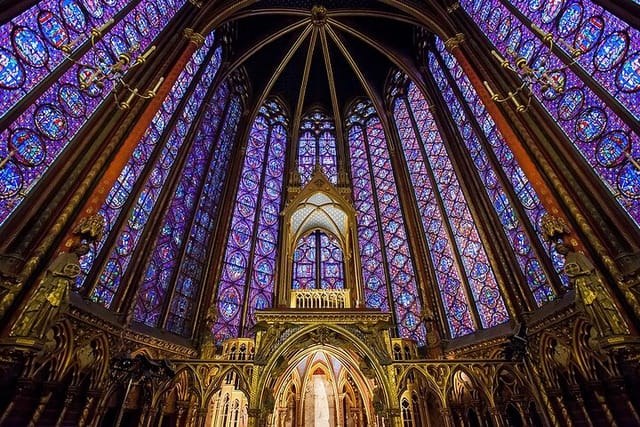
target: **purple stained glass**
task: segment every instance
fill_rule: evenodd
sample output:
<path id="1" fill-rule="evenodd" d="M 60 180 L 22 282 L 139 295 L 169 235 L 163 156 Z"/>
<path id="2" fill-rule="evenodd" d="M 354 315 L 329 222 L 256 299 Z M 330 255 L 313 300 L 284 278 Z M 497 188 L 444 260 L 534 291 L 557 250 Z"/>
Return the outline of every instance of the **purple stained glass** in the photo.
<path id="1" fill-rule="evenodd" d="M 550 2 L 542 9 L 526 7 L 532 1 L 528 0 L 509 0 L 512 6 L 525 13 L 526 18 L 554 36 L 564 40 L 555 45 L 568 52 L 568 46 L 578 49 L 583 53 L 577 59 L 578 64 L 604 88 L 638 119 L 640 119 L 640 108 L 634 95 L 640 88 L 637 84 L 629 83 L 623 78 L 618 78 L 624 71 L 637 70 L 640 65 L 633 62 L 633 57 L 640 53 L 640 33 L 638 29 L 631 27 L 614 14 L 604 9 L 595 2 L 587 0 L 560 1 Z M 557 15 L 557 19 L 549 19 L 548 17 Z"/>
<path id="2" fill-rule="evenodd" d="M 36 165 L 19 164 L 10 166 L 4 165 L 2 174 L 20 188 L 16 192 L 7 187 L 8 192 L 0 195 L 0 224 L 4 222 L 29 194 L 61 152 L 73 141 L 76 134 L 84 126 L 112 89 L 113 84 L 108 81 L 103 89 L 93 85 L 88 90 L 78 93 L 69 91 L 69 86 L 78 87 L 79 79 L 92 71 L 73 63 L 67 63 L 60 77 L 41 93 L 33 104 L 20 105 L 21 114 L 0 133 L 0 138 L 6 141 L 15 129 L 29 129 L 40 134 L 47 149 L 45 159 Z M 0 85 L 4 84 L 6 90 L 0 89 L 1 116 L 11 109 L 18 101 L 62 60 L 64 55 L 47 42 L 43 51 L 29 57 L 30 63 L 14 64 L 12 58 L 18 58 L 18 53 L 2 56 L 8 50 L 0 51 L 0 60 L 8 64 L 0 63 Z M 102 24 L 82 15 L 74 15 L 77 4 L 69 0 L 45 0 L 0 27 L 0 40 L 6 40 L 5 46 L 10 46 L 26 54 L 40 44 L 44 36 L 33 37 L 23 29 L 27 28 L 34 33 L 38 29 L 37 18 L 42 10 L 57 10 L 58 4 L 62 8 L 60 15 L 66 22 L 73 19 L 77 20 L 82 16 L 93 24 Z M 104 39 L 96 42 L 96 49 L 87 51 L 79 61 L 85 63 L 94 63 L 98 61 L 97 52 L 106 47 Z M 158 28 L 139 41 L 141 49 L 146 49 L 169 21 L 167 16 Z M 109 13 L 109 17 L 121 9 L 129 10 L 125 19 L 143 6 L 127 7 L 125 0 L 119 0 Z M 110 34 L 123 34 L 124 21 L 119 21 L 110 28 Z M 17 79 L 22 80 L 20 87 L 13 91 L 8 84 Z M 43 60 L 45 53 L 48 58 L 43 67 L 34 67 Z M 6 155 L 6 147 L 0 147 L 0 155 Z M 71 95 L 68 101 L 61 99 L 66 93 Z M 21 172 L 15 177 L 8 177 L 17 170 Z"/>
<path id="3" fill-rule="evenodd" d="M 206 168 L 210 163 L 215 147 L 213 143 L 223 113 L 227 98 L 224 94 L 217 94 L 215 103 L 211 103 L 200 126 L 197 131 L 178 184 L 179 191 L 174 191 L 174 196 L 164 218 L 155 244 L 155 248 L 151 253 L 150 264 L 138 292 L 134 309 L 134 319 L 153 327 L 164 326 L 159 324 L 161 312 L 166 299 L 166 291 L 170 282 L 158 281 L 161 276 L 173 276 L 173 272 L 176 268 L 185 242 L 185 234 L 188 230 L 187 212 L 191 215 L 195 208 L 198 196 L 206 174 Z M 147 298 L 151 290 L 158 296 L 151 301 Z M 180 306 L 184 308 L 185 298 Z M 185 313 L 181 312 L 183 318 Z"/>
<path id="4" fill-rule="evenodd" d="M 292 279 L 293 277 L 292 289 L 316 289 L 317 274 L 316 269 L 317 264 L 316 259 L 316 245 L 317 241 L 316 236 L 314 233 L 300 237 L 296 245 L 292 266 L 293 270 Z"/>
<path id="5" fill-rule="evenodd" d="M 306 115 L 301 121 L 300 138 L 298 144 L 298 157 L 299 171 L 301 178 L 301 182 L 303 186 L 308 183 L 313 173 L 316 164 L 319 164 L 325 174 L 333 184 L 337 184 L 337 159 L 335 133 L 335 125 L 332 118 L 319 111 L 315 111 Z"/>
<path id="6" fill-rule="evenodd" d="M 507 321 L 509 317 L 500 294 L 497 282 L 492 270 L 486 253 L 465 198 L 450 160 L 426 101 L 416 85 L 411 83 L 408 89 L 408 96 L 407 101 L 415 118 L 415 123 L 420 133 L 426 159 L 431 168 L 434 181 L 438 188 L 442 201 L 458 251 L 460 258 L 484 328 L 492 327 Z"/>
<path id="7" fill-rule="evenodd" d="M 636 223 L 640 225 L 640 193 L 635 192 L 638 187 L 634 184 L 637 170 L 633 165 L 640 156 L 640 138 L 637 133 L 632 131 L 616 113 L 570 70 L 565 70 L 564 93 L 551 97 L 545 96 L 534 86 L 534 94 L 566 134 L 568 138 L 610 190 L 619 203 Z M 637 89 L 629 91 L 629 85 L 635 86 L 638 67 L 637 58 L 640 42 L 638 30 L 632 28 L 612 14 L 589 1 L 582 1 L 583 19 L 579 28 L 564 40 L 584 52 L 578 59 L 579 64 L 606 90 L 637 118 L 640 117 L 640 105 L 637 101 Z M 608 154 L 597 150 L 610 148 L 609 143 L 599 143 L 612 134 L 624 134 L 629 138 L 630 148 L 623 161 L 605 166 L 602 161 Z M 545 30 L 557 36 L 557 25 L 553 22 L 545 24 L 538 9 L 528 7 L 529 0 L 512 0 L 513 6 L 522 11 L 527 10 L 527 18 L 541 26 Z M 474 12 L 471 0 L 463 0 L 460 5 L 468 11 L 498 50 L 505 53 L 507 47 L 488 30 L 487 22 Z M 517 22 L 522 31 L 523 36 L 536 52 L 547 52 L 536 34 L 521 23 Z M 489 8 L 501 8 L 505 13 L 510 14 L 507 8 L 496 0 L 477 0 Z M 548 55 L 547 66 L 551 68 L 559 68 L 564 65 L 554 54 Z"/>
<path id="8" fill-rule="evenodd" d="M 282 107 L 274 100 L 267 100 L 263 105 L 251 128 L 231 222 L 230 230 L 235 230 L 239 224 L 252 231 L 252 237 L 250 241 L 239 240 L 229 233 L 216 300 L 219 315 L 212 331 L 217 342 L 221 342 L 229 337 L 239 336 L 243 325 L 247 334 L 254 321 L 253 313 L 255 309 L 260 309 L 266 301 L 271 301 L 273 292 L 273 281 L 275 269 L 275 251 L 270 249 L 274 246 L 279 226 L 272 218 L 265 222 L 262 219 L 279 210 L 284 166 L 285 145 L 287 136 L 286 128 L 287 122 L 282 113 Z M 240 308 L 247 305 L 248 315 L 247 319 L 242 319 Z M 253 181 L 261 178 L 261 183 L 256 187 Z M 244 301 L 247 294 L 249 301 Z"/>
<path id="9" fill-rule="evenodd" d="M 442 297 L 452 338 L 459 337 L 474 332 L 477 328 L 472 319 L 460 269 L 454 258 L 452 249 L 455 245 L 451 241 L 443 215 L 438 206 L 436 197 L 420 147 L 420 143 L 413 127 L 410 111 L 404 98 L 399 98 L 395 100 L 394 113 L 395 121 L 398 129 L 410 176 L 413 185 L 427 240 L 429 251 Z"/>
<path id="10" fill-rule="evenodd" d="M 355 124 L 349 130 L 349 143 L 352 165 L 351 169 L 355 204 L 358 217 L 358 231 L 365 286 L 365 302 L 369 307 L 389 309 L 387 282 L 390 286 L 390 292 L 394 297 L 393 306 L 398 324 L 399 336 L 416 340 L 421 345 L 425 344 L 426 334 L 423 322 L 416 320 L 421 318 L 422 310 L 421 303 L 417 297 L 418 290 L 400 203 L 397 196 L 398 192 L 383 127 L 371 104 L 367 103 L 357 103 L 347 121 Z M 384 270 L 384 261 L 388 264 L 388 283 Z"/>
<path id="11" fill-rule="evenodd" d="M 276 245 L 277 245 L 279 227 L 277 213 L 281 208 L 281 200 L 287 133 L 283 123 L 277 123 L 272 128 L 270 138 L 264 182 L 264 190 L 260 199 L 257 222 L 257 236 L 254 249 L 253 272 L 250 278 L 249 285 L 248 316 L 244 327 L 246 335 L 250 333 L 255 322 L 255 311 L 271 305 L 275 286 Z"/>
<path id="12" fill-rule="evenodd" d="M 44 0 L 0 27 L 0 40 L 3 46 L 11 49 L 0 53 L 0 68 L 10 66 L 4 79 L 0 70 L 0 118 L 24 96 L 35 87 L 44 77 L 58 67 L 63 67 L 63 71 L 71 67 L 73 62 L 65 60 L 66 54 L 61 50 L 62 46 L 79 37 L 86 37 L 86 32 L 89 25 L 95 27 L 99 26 L 124 8 L 132 8 L 134 1 L 120 0 L 112 6 L 105 9 L 104 17 L 98 18 L 86 16 L 77 2 L 70 0 Z M 16 64 L 23 72 L 20 78 L 12 77 L 16 71 Z"/>
<path id="13" fill-rule="evenodd" d="M 84 274 L 79 277 L 78 286 L 86 286 L 82 283 L 92 267 L 89 259 L 98 259 L 96 255 L 101 253 L 108 236 L 112 231 L 122 213 L 122 207 L 130 196 L 136 182 L 141 178 L 146 165 L 154 152 L 154 148 L 158 150 L 162 149 L 165 156 L 175 156 L 175 153 L 171 154 L 171 148 L 181 142 L 172 134 L 165 147 L 161 147 L 158 143 L 170 116 L 174 113 L 179 103 L 173 100 L 183 98 L 197 70 L 185 68 L 178 77 L 166 98 L 161 109 L 156 113 L 149 127 L 135 149 L 131 157 L 107 196 L 106 200 L 100 210 L 106 221 L 104 238 L 92 248 L 91 256 L 81 258 L 81 267 Z M 108 306 L 118 288 L 118 284 L 103 282 L 105 286 L 97 285 L 93 294 L 93 299 Z M 212 44 L 214 35 L 212 34 L 205 39 L 205 44 L 192 55 L 191 62 L 197 57 L 206 55 Z M 163 107 L 167 104 L 173 105 L 173 110 L 168 110 Z M 141 224 L 133 222 L 133 226 L 138 229 Z M 157 167 L 151 175 L 157 176 Z M 145 189 L 143 194 L 147 194 L 150 189 Z M 108 276 L 103 276 L 104 280 L 108 280 Z M 133 214 L 129 219 L 134 219 Z M 94 269 L 99 267 L 94 265 Z"/>
<path id="14" fill-rule="evenodd" d="M 545 212 L 538 197 L 509 149 L 467 78 L 463 73 L 455 73 L 459 76 L 455 81 L 464 99 L 475 111 L 477 123 L 481 126 L 489 143 L 486 148 L 470 124 L 472 119 L 467 116 L 449 81 L 440 67 L 433 53 L 428 53 L 428 60 L 431 72 L 443 95 L 461 134 L 470 155 L 474 160 L 488 196 L 493 201 L 496 212 L 503 225 L 505 234 L 517 255 L 517 261 L 539 306 L 555 297 L 540 263 L 537 259 L 537 253 L 546 245 L 542 244 L 542 231 L 538 225 L 540 219 Z M 493 165 L 499 164 L 511 182 L 518 200 L 525 208 L 526 218 L 518 219 L 506 191 L 498 180 Z M 441 40 L 437 39 L 436 46 L 443 57 L 443 61 L 450 70 L 461 69 L 454 57 L 446 51 Z M 528 219 L 531 227 L 537 231 L 537 251 L 530 250 L 531 242 L 521 222 Z M 489 158 L 488 148 L 493 148 L 495 160 Z M 558 265 L 558 272 L 562 270 L 562 265 Z"/>

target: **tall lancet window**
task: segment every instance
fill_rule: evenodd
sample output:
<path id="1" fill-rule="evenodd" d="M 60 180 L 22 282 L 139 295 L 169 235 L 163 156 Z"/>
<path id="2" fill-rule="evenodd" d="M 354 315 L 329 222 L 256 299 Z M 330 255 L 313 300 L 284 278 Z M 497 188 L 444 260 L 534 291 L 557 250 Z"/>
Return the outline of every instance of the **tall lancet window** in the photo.
<path id="1" fill-rule="evenodd" d="M 566 2 L 556 0 L 543 2 L 536 0 L 463 0 L 459 3 L 477 24 L 497 50 L 506 58 L 522 56 L 536 69 L 563 70 L 551 73 L 562 91 L 533 85 L 533 93 L 616 199 L 636 223 L 640 225 L 640 168 L 637 163 L 640 156 L 640 101 L 640 31 L 601 7 L 598 2 L 586 0 Z M 556 41 L 552 53 L 543 39 L 543 32 L 549 33 Z M 572 59 L 571 50 L 580 55 L 576 59 L 577 63 L 569 69 L 564 66 Z M 541 31 L 532 30 L 532 24 L 536 25 Z"/>
<path id="2" fill-rule="evenodd" d="M 437 53 L 430 51 L 426 54 L 430 71 L 444 98 L 469 154 L 478 171 L 478 175 L 501 222 L 506 236 L 513 250 L 523 275 L 526 279 L 535 301 L 539 305 L 555 297 L 547 277 L 557 275 L 550 269 L 545 272 L 545 264 L 552 268 L 551 259 L 556 252 L 551 250 L 551 246 L 543 242 L 540 220 L 546 211 L 542 205 L 538 195 L 526 177 L 508 146 L 456 60 L 444 47 L 444 43 L 440 39 L 436 39 Z M 559 257 L 555 257 L 557 272 L 563 268 Z"/>
<path id="3" fill-rule="evenodd" d="M 158 2 L 116 0 L 104 2 L 95 1 L 39 1 L 21 14 L 0 26 L 0 129 L 0 158 L 8 160 L 0 166 L 0 226 L 31 193 L 62 152 L 69 146 L 76 148 L 85 142 L 75 138 L 98 109 L 109 98 L 115 82 L 106 78 L 104 85 L 88 84 L 86 90 L 80 87 L 94 71 L 83 64 L 105 67 L 116 62 L 120 54 L 130 51 L 144 52 L 152 46 L 156 38 L 170 22 L 186 1 Z M 87 43 L 72 41 L 85 40 L 91 29 L 104 27 L 101 36 L 97 37 L 94 49 L 86 49 Z M 70 55 L 61 49 L 64 45 L 70 45 Z M 69 56 L 77 59 L 68 61 Z"/>
<path id="4" fill-rule="evenodd" d="M 393 310 L 401 337 L 413 339 L 423 345 L 425 341 L 425 330 L 421 320 L 422 304 L 418 296 L 418 289 L 403 216 L 384 131 L 381 123 L 371 103 L 362 101 L 355 104 L 347 118 L 347 123 L 354 204 L 357 214 L 358 232 L 366 307 Z"/>
<path id="5" fill-rule="evenodd" d="M 446 148 L 426 100 L 414 82 L 406 82 L 405 77 L 398 73 L 394 85 L 394 115 L 410 177 L 413 185 L 433 267 L 435 271 L 452 337 L 458 337 L 472 332 L 479 328 L 487 328 L 506 322 L 509 317 L 480 235 Z"/>
<path id="6" fill-rule="evenodd" d="M 156 327 L 162 327 L 179 334 L 188 334 L 203 271 L 207 251 L 203 244 L 217 214 L 218 202 L 230 156 L 233 139 L 240 116 L 240 102 L 237 96 L 231 99 L 227 84 L 223 84 L 213 98 L 216 102 L 210 103 L 195 138 L 193 147 L 164 218 L 149 258 L 136 299 L 134 320 Z M 169 310 L 164 326 L 163 312 L 168 304 Z M 200 222 L 204 215 L 210 219 L 205 227 Z M 187 271 L 192 274 L 176 276 L 178 270 Z"/>
<path id="7" fill-rule="evenodd" d="M 195 118 L 210 88 L 221 61 L 221 47 L 214 49 L 215 34 L 211 33 L 205 40 L 204 45 L 195 52 L 166 97 L 161 108 L 156 114 L 109 193 L 100 211 L 106 221 L 105 236 L 80 263 L 86 276 L 81 286 L 88 286 L 95 283 L 91 298 L 109 308 L 117 294 L 152 213 L 161 194 L 172 183 L 170 178 L 178 175 L 182 166 L 175 160 L 191 151 L 191 156 L 195 156 L 202 149 L 188 137 L 191 128 L 195 132 L 197 127 Z M 208 127 L 205 133 L 214 132 L 205 119 L 201 124 Z M 93 264 L 93 260 L 106 259 L 103 264 Z M 150 295 L 152 300 L 160 295 Z"/>
<path id="8" fill-rule="evenodd" d="M 221 342 L 228 338 L 240 336 L 251 328 L 255 322 L 254 311 L 270 307 L 273 297 L 277 239 L 279 223 L 277 218 L 281 208 L 281 197 L 288 122 L 284 114 L 282 106 L 276 100 L 268 100 L 261 108 L 251 128 L 235 203 L 216 300 L 219 315 L 213 331 L 217 341 Z"/>
<path id="9" fill-rule="evenodd" d="M 299 171 L 301 178 L 301 182 L 303 186 L 308 183 L 313 173 L 316 164 L 319 164 L 331 183 L 336 184 L 338 174 L 337 167 L 335 125 L 333 119 L 329 117 L 324 113 L 320 111 L 314 111 L 303 118 L 301 122 L 300 136 L 298 146 L 298 155 Z"/>
<path id="10" fill-rule="evenodd" d="M 344 271 L 343 252 L 337 239 L 321 230 L 316 230 L 300 238 L 294 252 L 293 267 L 293 289 L 344 289 Z"/>

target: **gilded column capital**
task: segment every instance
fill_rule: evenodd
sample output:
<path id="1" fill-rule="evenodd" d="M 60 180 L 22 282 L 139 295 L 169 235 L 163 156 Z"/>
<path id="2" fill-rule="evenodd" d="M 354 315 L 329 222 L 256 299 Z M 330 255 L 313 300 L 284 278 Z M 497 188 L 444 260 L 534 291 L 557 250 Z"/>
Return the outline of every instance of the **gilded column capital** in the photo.
<path id="1" fill-rule="evenodd" d="M 459 1 L 457 1 L 448 6 L 447 8 L 447 12 L 450 14 L 454 12 L 460 8 L 460 4 Z"/>
<path id="2" fill-rule="evenodd" d="M 562 238 L 566 235 L 570 233 L 570 230 L 564 219 L 557 216 L 553 215 L 547 213 L 543 215 L 540 222 L 543 233 L 543 237 L 548 241 L 556 241 Z"/>
<path id="3" fill-rule="evenodd" d="M 453 49 L 457 48 L 465 39 L 465 35 L 462 33 L 457 33 L 455 36 L 448 39 L 444 42 L 445 47 L 449 52 L 453 51 Z"/>
<path id="4" fill-rule="evenodd" d="M 185 28 L 183 32 L 183 34 L 189 41 L 193 43 L 198 47 L 202 46 L 204 43 L 205 39 L 202 35 L 191 28 Z"/>

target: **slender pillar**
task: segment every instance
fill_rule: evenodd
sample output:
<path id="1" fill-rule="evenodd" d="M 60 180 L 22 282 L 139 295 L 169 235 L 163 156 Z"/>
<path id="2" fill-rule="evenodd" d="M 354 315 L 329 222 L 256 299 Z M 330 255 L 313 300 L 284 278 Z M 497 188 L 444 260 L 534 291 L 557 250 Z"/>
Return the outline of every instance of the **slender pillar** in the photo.
<path id="1" fill-rule="evenodd" d="M 451 409 L 447 407 L 440 409 L 441 416 L 444 424 L 444 427 L 454 427 L 455 425 L 451 411 Z"/>
<path id="2" fill-rule="evenodd" d="M 616 427 L 618 426 L 616 422 L 612 412 L 606 400 L 602 391 L 602 384 L 597 383 L 595 384 L 591 384 L 594 395 L 607 420 L 608 425 L 611 427 Z"/>
<path id="3" fill-rule="evenodd" d="M 568 427 L 573 427 L 573 422 L 569 414 L 568 410 L 562 401 L 561 394 L 559 390 L 549 390 L 548 395 L 552 397 L 562 416 L 562 420 L 565 424 L 559 424 L 557 419 L 554 418 L 555 422 L 553 427 L 558 427 L 562 425 L 566 425 Z M 549 412 L 552 413 L 553 411 Z"/>
<path id="4" fill-rule="evenodd" d="M 455 57 L 461 66 L 496 125 L 529 181 L 540 197 L 541 202 L 547 211 L 553 215 L 560 217 L 568 224 L 570 223 L 563 209 L 553 195 L 552 191 L 543 178 L 538 168 L 533 162 L 516 134 L 505 117 L 481 82 L 480 78 L 459 47 L 464 39 L 464 35 L 460 34 L 446 41 L 445 46 Z M 584 246 L 576 234 L 572 233 L 570 237 L 570 242 L 577 251 L 584 251 Z"/>
<path id="5" fill-rule="evenodd" d="M 34 412 L 28 425 L 28 427 L 36 427 L 42 414 L 48 403 L 54 391 L 49 391 L 41 396 L 39 403 Z"/>
<path id="6" fill-rule="evenodd" d="M 56 422 L 55 427 L 61 427 L 64 420 L 67 412 L 78 392 L 77 387 L 69 387 L 67 394 L 64 401 L 64 405 L 60 413 Z"/>
<path id="7" fill-rule="evenodd" d="M 99 182 L 95 190 L 83 207 L 79 217 L 90 216 L 98 212 L 105 201 L 107 196 L 136 147 L 138 142 L 142 137 L 151 123 L 153 118 L 162 106 L 164 100 L 178 77 L 197 48 L 203 44 L 204 37 L 187 28 L 185 35 L 189 41 L 182 54 L 166 77 L 155 95 L 151 100 L 138 120 L 127 136 Z M 69 233 L 63 241 L 63 247 L 58 250 L 71 247 L 77 238 Z M 80 218 L 77 219 L 70 231 L 74 229 Z"/>
<path id="8" fill-rule="evenodd" d="M 580 387 L 577 385 L 572 385 L 570 391 L 573 396 L 575 396 L 578 405 L 583 414 L 585 423 L 590 427 L 595 427 L 588 411 L 585 405 L 585 401 L 584 401 Z"/>
<path id="9" fill-rule="evenodd" d="M 489 413 L 491 417 L 494 427 L 501 427 L 505 426 L 504 420 L 501 412 L 499 408 L 497 407 L 489 407 Z"/>
<path id="10" fill-rule="evenodd" d="M 78 427 L 84 427 L 87 425 L 87 421 L 90 413 L 92 409 L 95 398 L 94 396 L 90 395 L 88 395 L 87 399 L 83 408 L 81 412 L 80 418 L 78 422 Z M 93 392 L 88 392 L 91 393 Z"/>

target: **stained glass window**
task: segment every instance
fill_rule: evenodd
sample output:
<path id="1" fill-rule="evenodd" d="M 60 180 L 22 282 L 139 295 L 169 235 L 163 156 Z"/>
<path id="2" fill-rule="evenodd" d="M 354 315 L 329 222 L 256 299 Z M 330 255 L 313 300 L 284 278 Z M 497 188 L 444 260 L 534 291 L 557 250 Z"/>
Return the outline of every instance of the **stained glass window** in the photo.
<path id="1" fill-rule="evenodd" d="M 365 290 L 365 303 L 367 307 L 389 310 L 391 304 L 398 324 L 398 332 L 401 337 L 414 339 L 421 345 L 425 343 L 425 330 L 421 319 L 422 309 L 403 216 L 384 131 L 381 123 L 369 101 L 357 103 L 347 117 L 347 125 L 348 131 L 354 204 L 357 212 L 358 233 Z M 393 304 L 389 303 L 389 292 L 393 297 Z"/>
<path id="2" fill-rule="evenodd" d="M 446 101 L 447 105 L 469 154 L 478 170 L 479 176 L 499 218 L 516 257 L 521 270 L 538 305 L 553 298 L 554 294 L 547 279 L 547 275 L 537 253 L 536 248 L 546 247 L 549 252 L 551 246 L 542 244 L 542 231 L 539 225 L 540 220 L 545 211 L 537 194 L 524 174 L 484 106 L 454 57 L 444 49 L 444 44 L 437 38 L 436 45 L 450 73 L 448 78 L 432 51 L 427 54 L 430 71 Z M 510 179 L 519 203 L 524 209 L 526 217 L 522 218 L 514 207 L 513 202 L 503 183 L 503 179 Z M 448 79 L 453 78 L 470 109 L 467 113 Z M 480 128 L 483 132 L 488 144 L 477 133 Z M 495 163 L 505 170 L 503 174 L 496 170 Z M 531 236 L 529 230 L 533 228 L 537 231 L 537 235 Z M 523 225 L 524 220 L 530 223 L 528 228 Z M 558 272 L 562 269 L 562 265 L 557 265 Z M 536 245 L 532 246 L 532 236 Z"/>
<path id="3" fill-rule="evenodd" d="M 324 173 L 332 184 L 337 184 L 337 159 L 334 121 L 324 113 L 318 111 L 314 111 L 303 118 L 301 122 L 300 136 L 298 144 L 298 156 L 299 170 L 302 185 L 308 183 L 316 165 L 317 164 L 321 166 Z"/>
<path id="4" fill-rule="evenodd" d="M 630 121 L 615 113 L 598 94 L 570 69 L 566 69 L 558 76 L 563 88 L 562 94 L 550 89 L 542 90 L 537 85 L 533 87 L 534 94 L 558 124 L 621 205 L 636 222 L 640 225 L 640 171 L 637 160 L 640 156 L 640 136 L 628 125 Z M 570 44 L 585 52 L 579 60 L 583 67 L 607 90 L 614 94 L 635 116 L 633 122 L 637 123 L 638 68 L 639 63 L 637 30 L 632 30 L 616 18 L 587 1 L 575 7 L 573 2 L 550 1 L 546 2 L 518 2 L 518 9 L 526 13 L 536 23 L 552 33 L 560 35 Z M 477 23 L 497 49 L 505 55 L 512 52 L 529 60 L 534 67 L 543 66 L 549 69 L 562 68 L 564 63 L 543 44 L 537 32 L 524 25 L 509 8 L 497 0 L 462 0 L 461 5 Z M 501 38 L 499 31 L 493 31 L 491 15 L 500 15 L 495 21 L 509 22 L 507 37 Z M 577 7 L 583 10 L 581 20 L 576 18 Z"/>
<path id="5" fill-rule="evenodd" d="M 111 230 L 124 219 L 123 214 L 128 213 L 126 220 L 115 241 L 115 246 L 108 257 L 91 298 L 109 307 L 118 288 L 153 208 L 173 168 L 176 157 L 194 120 L 195 115 L 203 100 L 220 64 L 221 48 L 209 55 L 205 66 L 200 70 L 201 79 L 193 79 L 195 75 L 191 67 L 186 66 L 159 110 L 109 194 L 101 211 L 107 222 L 107 232 Z M 136 182 L 140 180 L 144 183 L 136 201 L 129 212 L 122 210 Z M 195 53 L 190 60 L 194 64 L 211 49 L 213 35 L 211 35 L 200 50 Z M 172 128 L 166 128 L 169 119 L 174 111 L 180 111 L 180 115 Z M 95 250 L 102 251 L 110 233 L 107 233 Z M 147 175 L 142 174 L 145 170 L 145 164 L 153 160 L 153 167 Z M 181 102 L 191 82 L 193 90 L 192 94 Z M 156 142 L 165 140 L 164 145 Z"/>
<path id="6" fill-rule="evenodd" d="M 202 282 L 205 276 L 207 249 L 210 245 L 214 222 L 217 217 L 221 195 L 227 169 L 232 152 L 232 147 L 236 137 L 238 125 L 242 111 L 240 99 L 235 97 L 231 104 L 219 138 L 218 148 L 214 154 L 202 192 L 205 196 L 200 198 L 198 207 L 196 211 L 182 262 L 179 267 L 178 277 L 173 298 L 171 302 L 167 322 L 166 329 L 175 333 L 187 335 L 188 329 L 192 325 L 198 289 L 202 289 Z"/>
<path id="7" fill-rule="evenodd" d="M 174 282 L 173 278 L 178 263 L 182 258 L 187 243 L 186 234 L 189 226 L 192 222 L 197 202 L 211 195 L 201 193 L 205 177 L 215 159 L 221 157 L 228 158 L 229 144 L 217 146 L 214 144 L 229 95 L 228 85 L 222 85 L 213 98 L 215 102 L 210 103 L 202 122 L 196 134 L 192 148 L 186 161 L 181 178 L 173 193 L 174 195 L 163 221 L 138 292 L 134 313 L 134 319 L 154 327 L 163 326 L 159 324 L 166 298 L 167 287 Z M 176 298 L 172 313 L 174 330 L 178 330 L 176 319 L 185 317 L 197 294 L 198 284 L 191 281 L 176 283 L 176 292 L 180 293 Z M 225 124 L 237 123 L 237 111 Z M 207 252 L 202 250 L 200 263 Z M 189 241 L 190 246 L 196 245 L 195 241 Z M 228 152 L 220 153 L 221 149 Z M 222 181 L 217 184 L 222 187 Z"/>
<path id="8" fill-rule="evenodd" d="M 487 328 L 506 322 L 509 318 L 492 269 L 460 184 L 426 100 L 415 84 L 411 81 L 405 90 L 406 95 L 400 96 L 394 101 L 394 114 L 411 180 L 413 184 L 433 266 L 435 270 L 452 336 L 457 337 L 470 333 L 480 327 Z M 470 304 L 478 314 L 480 325 L 475 324 Z M 473 301 L 469 300 L 467 295 L 472 295 Z"/>
<path id="9" fill-rule="evenodd" d="M 279 103 L 274 100 L 268 100 L 261 108 L 251 128 L 235 203 L 217 294 L 216 302 L 219 314 L 217 321 L 213 328 L 213 333 L 217 342 L 221 342 L 228 338 L 240 336 L 242 327 L 247 334 L 254 321 L 254 311 L 271 306 L 273 296 L 277 238 L 279 225 L 278 214 L 280 210 L 286 139 L 288 122 Z M 243 311 L 246 302 L 248 312 L 245 317 Z"/>
<path id="10" fill-rule="evenodd" d="M 85 124 L 110 93 L 114 82 L 107 80 L 103 88 L 93 84 L 85 90 L 80 90 L 80 82 L 94 72 L 81 64 L 100 64 L 107 60 L 112 64 L 115 53 L 111 39 L 118 36 L 126 46 L 126 26 L 137 15 L 146 13 L 145 5 L 147 1 L 140 2 L 134 7 L 121 0 L 109 7 L 100 6 L 103 10 L 101 18 L 90 17 L 75 0 L 48 1 L 41 2 L 0 28 L 0 39 L 5 41 L 0 48 L 0 93 L 1 117 L 13 117 L 0 134 L 0 158 L 11 159 L 0 168 L 0 223 L 1 225 L 30 193 L 57 157 Z M 108 16 L 113 15 L 121 9 L 128 11 L 124 18 L 112 25 L 105 36 L 96 42 L 95 48 L 90 49 L 79 58 L 79 64 L 71 61 L 62 62 L 64 56 L 52 46 L 89 32 L 90 26 L 104 23 Z M 140 51 L 146 50 L 183 4 L 186 0 L 180 0 L 163 15 L 158 17 L 157 25 L 139 38 L 138 42 Z M 39 84 L 45 74 L 49 75 L 57 65 L 61 74 L 47 85 Z M 34 98 L 34 102 L 17 103 L 29 90 Z"/>
<path id="11" fill-rule="evenodd" d="M 342 248 L 336 238 L 321 231 L 317 230 L 300 238 L 294 252 L 293 269 L 293 289 L 344 289 L 344 265 Z"/>

